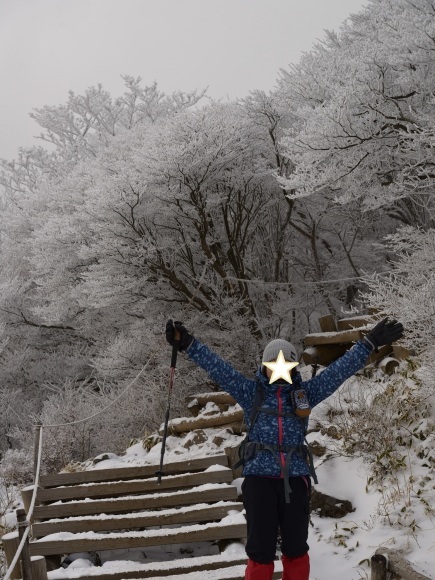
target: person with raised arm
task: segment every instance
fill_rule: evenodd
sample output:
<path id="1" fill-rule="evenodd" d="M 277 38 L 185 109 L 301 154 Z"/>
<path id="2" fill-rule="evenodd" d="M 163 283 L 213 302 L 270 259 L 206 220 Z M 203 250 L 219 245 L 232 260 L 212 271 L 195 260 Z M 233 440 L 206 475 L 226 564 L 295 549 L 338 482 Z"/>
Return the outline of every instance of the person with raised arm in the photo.
<path id="1" fill-rule="evenodd" d="M 283 571 L 283 580 L 308 580 L 310 568 L 308 550 L 309 502 L 311 490 L 311 478 L 316 479 L 312 459 L 305 441 L 309 415 L 312 408 L 335 392 L 344 382 L 364 366 L 369 355 L 383 345 L 392 343 L 404 336 L 402 323 L 384 318 L 347 352 L 316 376 L 304 382 L 296 368 L 298 364 L 296 349 L 285 339 L 275 339 L 268 343 L 263 352 L 262 363 L 253 379 L 246 378 L 190 333 L 181 322 L 169 320 L 166 325 L 166 340 L 173 347 L 177 331 L 179 338 L 179 350 L 186 353 L 191 360 L 204 369 L 220 388 L 232 395 L 244 411 L 248 434 L 241 448 L 241 461 L 244 479 L 242 488 L 247 524 L 246 552 L 248 557 L 244 580 L 272 580 L 278 534 L 280 530 Z"/>

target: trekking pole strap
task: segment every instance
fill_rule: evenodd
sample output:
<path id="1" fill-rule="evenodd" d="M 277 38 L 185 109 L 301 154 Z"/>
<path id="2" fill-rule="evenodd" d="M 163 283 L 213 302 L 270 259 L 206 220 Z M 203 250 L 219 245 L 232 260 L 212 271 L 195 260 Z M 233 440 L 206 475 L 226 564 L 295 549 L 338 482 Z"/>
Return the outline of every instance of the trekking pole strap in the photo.
<path id="1" fill-rule="evenodd" d="M 314 465 L 314 463 L 313 454 L 309 445 L 307 441 L 305 439 L 306 443 L 305 448 L 308 459 L 308 462 L 310 474 L 315 484 L 318 484 L 318 480 Z"/>

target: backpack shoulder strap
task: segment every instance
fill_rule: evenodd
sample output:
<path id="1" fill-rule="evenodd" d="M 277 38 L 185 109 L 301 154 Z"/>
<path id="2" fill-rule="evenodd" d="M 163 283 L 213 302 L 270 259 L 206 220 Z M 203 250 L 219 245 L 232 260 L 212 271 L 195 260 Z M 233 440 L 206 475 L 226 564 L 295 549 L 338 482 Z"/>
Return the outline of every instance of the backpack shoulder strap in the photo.
<path id="1" fill-rule="evenodd" d="M 256 391 L 249 419 L 249 426 L 248 433 L 253 427 L 256 421 L 263 402 L 265 398 L 265 391 L 263 386 L 258 379 L 256 382 Z"/>
<path id="2" fill-rule="evenodd" d="M 233 469 L 236 469 L 245 464 L 246 460 L 246 452 L 247 444 L 249 441 L 249 434 L 253 427 L 258 416 L 261 407 L 265 397 L 265 392 L 262 384 L 257 379 L 256 384 L 256 390 L 253 403 L 249 417 L 249 424 L 246 424 L 246 435 L 239 447 L 239 460 L 233 465 Z"/>

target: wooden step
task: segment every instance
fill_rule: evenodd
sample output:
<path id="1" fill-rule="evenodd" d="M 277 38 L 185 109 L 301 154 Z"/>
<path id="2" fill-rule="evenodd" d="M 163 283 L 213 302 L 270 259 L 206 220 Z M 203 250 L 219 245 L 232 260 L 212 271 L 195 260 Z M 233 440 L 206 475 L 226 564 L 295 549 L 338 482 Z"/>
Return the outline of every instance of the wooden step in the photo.
<path id="1" fill-rule="evenodd" d="M 125 580 L 132 578 L 139 579 L 153 580 L 157 579 L 161 580 L 162 577 L 169 578 L 176 580 L 203 580 L 207 578 L 210 580 L 244 580 L 245 576 L 245 564 L 240 563 L 237 567 L 225 569 L 227 568 L 213 569 L 210 573 L 206 567 L 203 572 L 197 573 L 193 571 L 187 574 L 180 574 L 176 571 L 174 575 L 169 575 L 165 572 L 161 574 L 152 576 L 146 575 L 133 575 L 129 572 L 122 573 L 115 575 L 93 576 L 71 576 L 71 578 L 83 580 L 91 580 L 95 579 L 102 580 L 110 580 L 114 579 Z M 277 570 L 272 575 L 272 580 L 281 580 L 283 571 Z M 66 579 L 70 577 L 65 575 L 57 577 L 50 573 L 50 580 L 57 579 Z"/>
<path id="2" fill-rule="evenodd" d="M 201 393 L 194 395 L 188 396 L 186 399 L 187 406 L 197 403 L 201 407 L 205 406 L 209 402 L 213 402 L 217 404 L 222 404 L 235 405 L 236 401 L 229 393 L 222 391 L 216 391 L 218 392 Z"/>
<path id="3" fill-rule="evenodd" d="M 226 516 L 229 510 L 243 511 L 243 506 L 241 502 L 222 501 L 214 504 L 200 504 L 160 511 L 137 512 L 128 514 L 107 516 L 103 518 L 99 515 L 93 517 L 64 519 L 35 523 L 32 527 L 33 537 L 41 537 L 60 532 L 70 532 L 74 533 L 91 531 L 95 532 L 142 528 L 156 526 L 163 526 L 179 524 L 196 523 L 219 520 Z"/>
<path id="4" fill-rule="evenodd" d="M 42 539 L 29 543 L 30 555 L 57 555 L 94 551 L 142 548 L 155 546 L 201 542 L 246 538 L 246 523 L 224 523 L 220 522 L 174 528 L 169 528 L 139 532 L 130 532 L 126 534 L 70 534 L 71 537 L 67 537 L 60 539 Z"/>
<path id="5" fill-rule="evenodd" d="M 317 346 L 310 346 L 305 349 L 302 354 L 302 359 L 305 365 L 314 364 L 318 364 L 322 366 L 327 366 L 345 354 L 350 345 L 321 345 Z"/>
<path id="6" fill-rule="evenodd" d="M 72 485 L 94 482 L 145 478 L 155 476 L 155 472 L 159 469 L 159 464 L 151 464 L 129 467 L 125 467 L 105 469 L 96 469 L 87 471 L 66 473 L 61 473 L 41 476 L 40 481 L 40 486 L 44 488 L 49 487 Z M 189 456 L 183 456 L 180 461 L 168 463 L 164 465 L 164 470 L 165 474 L 170 475 L 198 471 L 203 471 L 213 465 L 229 466 L 226 454 L 218 454 L 193 459 Z"/>
<path id="7" fill-rule="evenodd" d="M 186 403 L 190 413 L 196 418 L 199 414 L 204 415 L 205 407 L 210 403 L 221 412 L 227 412 L 230 406 L 234 406 L 236 404 L 236 400 L 229 394 L 223 391 L 216 391 L 218 392 L 200 393 L 196 395 L 192 395 L 186 398 Z"/>
<path id="8" fill-rule="evenodd" d="M 368 315 L 364 316 L 358 316 L 340 319 L 337 323 L 337 331 L 348 330 L 368 326 L 371 328 L 375 322 L 374 318 Z"/>
<path id="9" fill-rule="evenodd" d="M 310 346 L 328 344 L 347 344 L 355 342 L 361 339 L 368 330 L 364 331 L 359 329 L 354 329 L 352 330 L 346 330 L 338 332 L 313 333 L 305 336 L 304 341 L 305 346 Z"/>
<path id="10" fill-rule="evenodd" d="M 121 495 L 129 495 L 138 493 L 153 492 L 158 492 L 162 490 L 178 488 L 192 487 L 208 483 L 230 483 L 233 479 L 232 469 L 225 467 L 220 467 L 220 469 L 200 472 L 169 476 L 163 476 L 159 485 L 156 477 L 138 480 L 120 481 L 100 483 L 84 484 L 76 486 L 54 487 L 37 490 L 37 502 L 48 502 L 69 499 L 91 498 L 104 497 L 113 497 Z"/>
<path id="11" fill-rule="evenodd" d="M 234 566 L 214 570 L 208 573 L 204 572 L 193 572 L 184 574 L 167 576 L 167 578 L 172 578 L 175 580 L 204 580 L 204 576 L 209 580 L 243 580 L 245 577 L 245 564 L 242 565 Z M 275 570 L 272 575 L 272 580 L 280 580 L 282 577 L 282 564 L 279 562 L 275 562 Z M 159 576 L 147 577 L 147 580 L 157 580 Z"/>
<path id="12" fill-rule="evenodd" d="M 174 507 L 199 503 L 222 501 L 232 501 L 237 500 L 237 487 L 226 484 L 208 484 L 185 491 L 179 491 L 171 493 L 140 495 L 110 499 L 79 501 L 75 501 L 36 506 L 34 510 L 34 519 L 39 520 L 75 516 L 102 514 L 125 513 L 132 511 Z"/>
<path id="13" fill-rule="evenodd" d="M 199 393 L 196 395 L 190 395 L 186 398 L 186 402 L 189 406 L 192 402 L 196 401 L 201 407 L 205 407 L 206 404 L 211 402 L 213 403 L 225 405 L 236 405 L 236 399 L 229 394 L 224 391 L 212 391 L 208 393 Z"/>
<path id="14" fill-rule="evenodd" d="M 352 346 L 351 344 L 347 345 L 320 345 L 307 347 L 302 354 L 302 359 L 306 365 L 313 364 L 318 364 L 322 366 L 327 366 L 345 354 Z M 385 345 L 379 348 L 378 353 L 374 352 L 367 358 L 365 366 L 367 366 L 380 360 L 390 355 L 393 351 L 393 345 Z"/>
<path id="15" fill-rule="evenodd" d="M 210 416 L 187 417 L 183 418 L 175 419 L 169 422 L 169 432 L 177 434 L 188 432 L 197 429 L 203 429 L 226 425 L 239 422 L 242 422 L 244 414 L 242 408 L 238 407 L 237 408 L 218 414 Z M 159 429 L 159 433 L 163 434 L 163 424 Z"/>
<path id="16" fill-rule="evenodd" d="M 390 344 L 382 346 L 378 350 L 378 352 L 372 352 L 372 354 L 368 357 L 366 362 L 366 366 L 370 364 L 375 363 L 390 355 L 393 351 L 393 348 L 391 344 Z"/>
<path id="17" fill-rule="evenodd" d="M 89 573 L 89 569 L 83 569 L 83 574 L 77 577 L 78 569 L 71 570 L 71 575 L 68 574 L 68 569 L 61 569 L 50 572 L 50 580 L 66 580 L 69 578 L 80 578 L 80 580 L 114 580 L 156 577 L 161 578 L 176 577 L 181 574 L 204 571 L 208 572 L 237 565 L 245 565 L 247 561 L 247 557 L 244 553 L 238 554 L 228 554 L 225 553 L 211 556 L 202 556 L 191 558 L 185 558 L 169 561 L 162 561 L 139 564 L 130 561 L 126 562 L 126 570 L 123 572 L 109 572 L 103 568 L 91 568 L 92 574 Z"/>
<path id="18" fill-rule="evenodd" d="M 185 574 L 179 574 L 166 576 L 166 578 L 171 578 L 175 580 L 204 580 L 205 577 L 209 580 L 244 580 L 245 576 L 245 564 L 217 569 L 210 572 L 206 571 L 200 572 L 193 572 Z M 276 568 L 271 577 L 272 580 L 281 580 L 282 576 L 282 569 L 276 562 L 275 567 Z M 141 578 L 149 580 L 156 580 L 161 578 L 161 576 L 136 576 L 133 578 Z M 131 578 L 131 576 L 119 576 L 122 578 Z M 93 576 L 88 579 L 95 578 L 95 576 Z"/>
<path id="19" fill-rule="evenodd" d="M 410 357 L 411 356 L 416 356 L 416 351 L 417 350 L 408 348 L 399 343 L 395 343 L 393 346 L 394 357 L 398 360 L 404 360 Z"/>

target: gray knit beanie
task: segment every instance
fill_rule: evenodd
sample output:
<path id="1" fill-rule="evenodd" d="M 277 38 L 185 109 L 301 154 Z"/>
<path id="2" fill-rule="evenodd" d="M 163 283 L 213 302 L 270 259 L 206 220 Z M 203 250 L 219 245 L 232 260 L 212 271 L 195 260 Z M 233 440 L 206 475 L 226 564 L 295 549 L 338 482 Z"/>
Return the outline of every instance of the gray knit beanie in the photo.
<path id="1" fill-rule="evenodd" d="M 281 349 L 286 361 L 291 361 L 296 362 L 297 358 L 297 353 L 295 347 L 289 342 L 283 339 L 275 339 L 267 344 L 264 350 L 262 359 L 262 363 L 267 362 L 274 361 L 278 356 Z"/>

